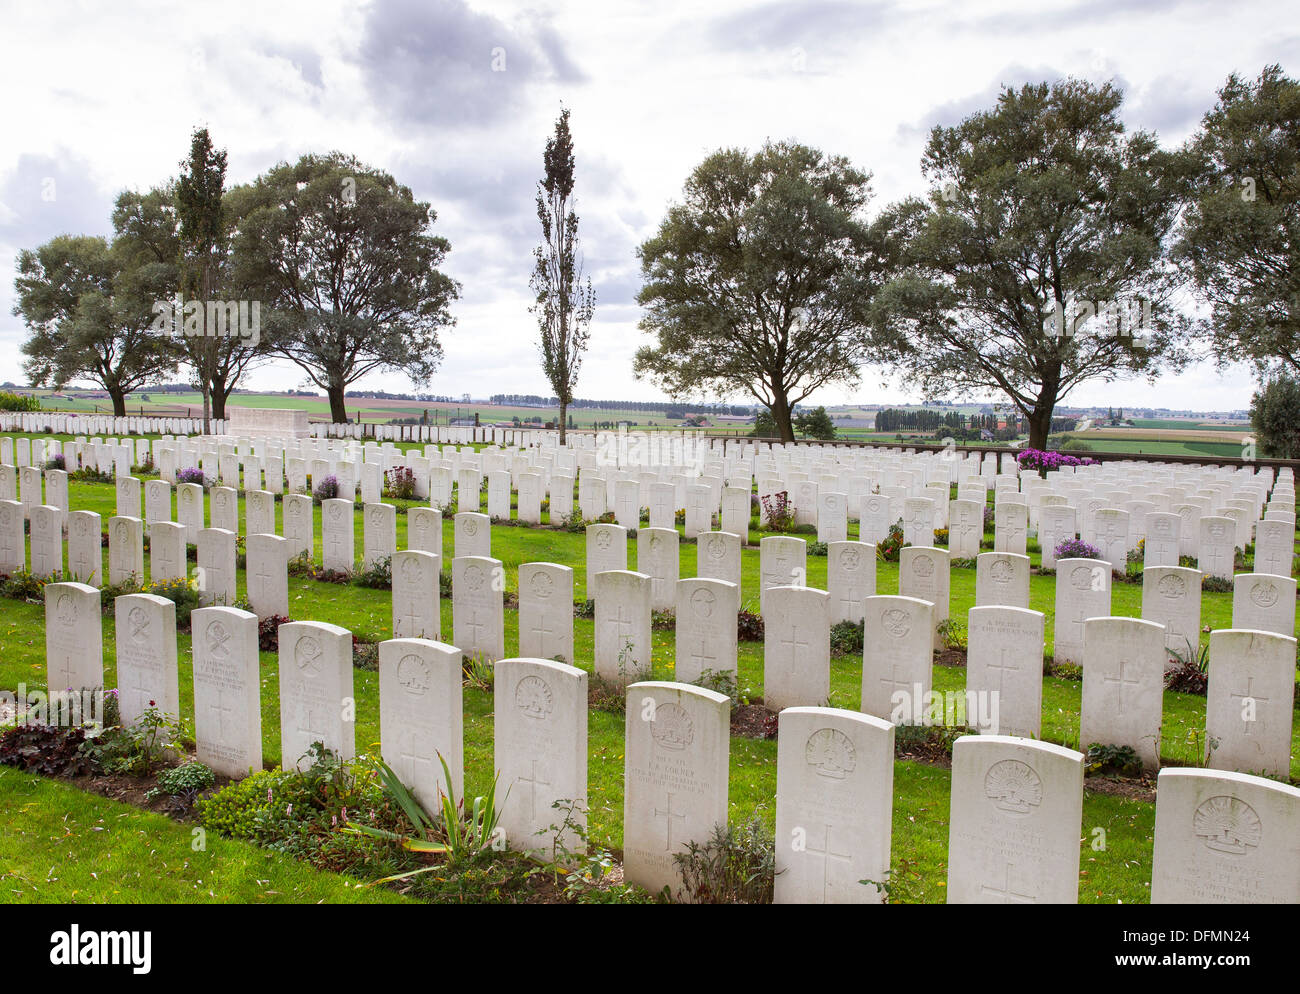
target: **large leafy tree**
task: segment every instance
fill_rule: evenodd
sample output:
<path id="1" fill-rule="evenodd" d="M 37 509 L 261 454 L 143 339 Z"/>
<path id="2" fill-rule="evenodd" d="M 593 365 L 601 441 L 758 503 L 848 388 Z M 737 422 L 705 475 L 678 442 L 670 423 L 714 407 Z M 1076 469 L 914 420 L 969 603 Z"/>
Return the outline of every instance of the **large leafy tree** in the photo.
<path id="1" fill-rule="evenodd" d="M 768 143 L 756 153 L 732 148 L 713 153 L 697 167 L 686 182 L 682 203 L 671 206 L 656 235 L 639 246 L 644 284 L 638 298 L 646 310 L 640 327 L 656 337 L 656 344 L 637 350 L 635 373 L 652 379 L 675 398 L 706 390 L 723 396 L 744 390 L 769 409 L 780 438 L 793 441 L 792 407 L 818 389 L 832 383 L 854 384 L 867 344 L 869 306 L 888 265 L 886 241 L 863 217 L 870 196 L 869 177 L 845 160 L 796 143 Z"/>
<path id="2" fill-rule="evenodd" d="M 328 397 L 334 422 L 346 421 L 345 395 L 348 385 L 378 369 L 404 372 L 418 383 L 428 382 L 442 357 L 439 333 L 455 324 L 449 307 L 459 294 L 459 284 L 437 268 L 451 249 L 447 239 L 429 233 L 437 214 L 388 175 L 341 153 L 305 156 L 296 163 L 277 166 L 253 182 L 246 210 L 234 240 L 235 280 L 257 291 L 272 309 L 263 319 L 274 352 L 294 362 Z"/>
<path id="3" fill-rule="evenodd" d="M 179 280 L 181 297 L 202 303 L 206 314 L 208 302 L 217 299 L 221 271 L 227 246 L 223 202 L 227 155 L 214 147 L 207 129 L 193 131 L 189 158 L 181 162 L 182 172 L 175 188 L 180 243 Z M 213 329 L 209 328 L 204 335 L 186 335 L 182 339 L 202 395 L 204 430 L 207 434 L 212 406 L 212 389 L 221 350 Z"/>
<path id="4" fill-rule="evenodd" d="M 1004 89 L 994 108 L 932 131 L 921 164 L 931 188 L 928 201 L 912 198 L 890 208 L 882 220 L 906 246 L 899 271 L 876 299 L 876 359 L 897 370 L 929 398 L 1005 395 L 1029 421 L 1029 445 L 1044 448 L 1056 404 L 1081 382 L 1139 374 L 1154 375 L 1161 364 L 1176 365 L 1188 358 L 1177 346 L 1186 323 L 1169 305 L 1178 287 L 1166 250 L 1187 174 L 1184 157 L 1163 151 L 1149 132 L 1127 133 L 1119 116 L 1123 93 L 1114 86 L 1070 80 Z"/>
<path id="5" fill-rule="evenodd" d="M 1276 376 L 1266 381 L 1252 397 L 1250 410 L 1252 426 L 1258 440 L 1262 455 L 1290 459 L 1300 458 L 1300 381 L 1290 376 Z"/>
<path id="6" fill-rule="evenodd" d="M 61 235 L 34 250 L 20 251 L 17 263 L 15 315 L 22 317 L 31 334 L 23 344 L 24 368 L 32 385 L 60 388 L 75 380 L 89 380 L 101 386 L 110 396 L 115 415 L 125 416 L 127 394 L 177 369 L 178 351 L 174 340 L 153 332 L 153 303 L 168 293 L 165 271 L 140 264 L 116 241 L 112 244 L 102 237 Z"/>
<path id="7" fill-rule="evenodd" d="M 1221 362 L 1247 359 L 1263 370 L 1283 368 L 1300 373 L 1300 83 L 1284 75 L 1279 65 L 1270 65 L 1253 81 L 1232 74 L 1219 92 L 1217 105 L 1205 115 L 1200 132 L 1188 144 L 1199 168 L 1174 257 L 1185 267 L 1198 296 L 1210 306 L 1210 318 L 1198 328 L 1212 343 Z"/>
<path id="8" fill-rule="evenodd" d="M 589 278 L 583 285 L 581 261 L 577 253 L 579 219 L 573 206 L 575 164 L 568 109 L 564 109 L 556 122 L 553 136 L 547 141 L 543 158 L 545 175 L 538 185 L 536 208 L 542 231 L 542 244 L 534 250 L 535 266 L 529 285 L 537 297 L 531 310 L 538 318 L 543 369 L 559 403 L 560 444 L 566 442 L 567 412 L 589 336 L 589 328 L 594 309 L 594 295 Z"/>
<path id="9" fill-rule="evenodd" d="M 177 184 L 173 182 L 142 193 L 127 191 L 118 198 L 113 216 L 121 248 L 131 254 L 136 265 L 157 267 L 161 274 L 159 282 L 168 285 L 167 301 L 179 295 L 182 264 L 180 219 L 177 203 Z M 202 392 L 206 380 L 212 418 L 225 419 L 228 399 L 245 373 L 268 357 L 269 344 L 265 336 L 252 337 L 246 334 L 229 334 L 222 336 L 182 336 L 178 326 L 172 330 L 194 376 L 195 386 Z M 224 191 L 222 213 L 224 230 L 220 238 L 219 263 L 210 274 L 211 295 L 245 302 L 255 293 L 235 280 L 236 265 L 228 249 L 238 225 L 250 202 L 249 187 L 237 187 Z"/>

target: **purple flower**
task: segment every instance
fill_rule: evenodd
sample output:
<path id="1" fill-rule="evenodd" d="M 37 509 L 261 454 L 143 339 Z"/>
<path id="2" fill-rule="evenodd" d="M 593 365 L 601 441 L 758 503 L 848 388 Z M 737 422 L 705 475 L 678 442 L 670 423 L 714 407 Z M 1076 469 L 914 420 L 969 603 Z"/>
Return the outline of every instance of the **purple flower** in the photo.
<path id="1" fill-rule="evenodd" d="M 1054 556 L 1058 559 L 1086 558 L 1095 559 L 1102 559 L 1101 551 L 1094 546 L 1081 540 L 1072 538 L 1065 540 L 1058 544 L 1054 551 Z"/>

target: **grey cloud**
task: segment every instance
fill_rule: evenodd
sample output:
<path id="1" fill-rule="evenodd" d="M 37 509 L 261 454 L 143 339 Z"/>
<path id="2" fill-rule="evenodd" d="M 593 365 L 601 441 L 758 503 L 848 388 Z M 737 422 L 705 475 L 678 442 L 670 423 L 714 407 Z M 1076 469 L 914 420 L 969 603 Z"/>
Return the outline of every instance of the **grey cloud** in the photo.
<path id="1" fill-rule="evenodd" d="M 283 59 L 289 62 L 306 82 L 317 88 L 323 88 L 322 60 L 319 52 L 306 46 L 296 45 L 266 44 L 262 49 L 262 53 L 268 57 Z"/>
<path id="2" fill-rule="evenodd" d="M 1027 83 L 1036 83 L 1064 78 L 1068 74 L 1049 66 L 1027 66 L 1012 64 L 1007 66 L 982 90 L 937 106 L 916 122 L 899 126 L 898 133 L 900 140 L 911 140 L 927 136 L 935 126 L 951 127 L 972 114 L 992 109 L 1004 87 L 1018 88 Z"/>
<path id="3" fill-rule="evenodd" d="M 1004 11 L 965 19 L 961 23 L 963 27 L 983 33 L 999 34 L 1030 31 L 1038 33 L 1051 28 L 1095 28 L 1098 24 L 1120 18 L 1130 21 L 1144 15 L 1176 14 L 1180 17 L 1192 16 L 1189 7 L 1213 8 L 1219 6 L 1219 0 L 1081 0 L 1067 5 L 1035 4 L 1031 13 Z"/>
<path id="4" fill-rule="evenodd" d="M 1124 110 L 1125 122 L 1132 128 L 1140 128 L 1154 132 L 1167 144 L 1173 141 L 1181 141 L 1197 128 L 1202 117 L 1213 105 L 1216 99 L 1216 85 L 1205 86 L 1189 85 L 1187 78 L 1165 75 L 1157 78 L 1137 93 L 1130 92 Z"/>
<path id="5" fill-rule="evenodd" d="M 836 47 L 867 32 L 897 24 L 904 12 L 890 2 L 840 2 L 836 0 L 815 0 L 808 2 L 786 0 L 758 6 L 719 18 L 708 28 L 707 37 L 720 48 L 744 51 L 785 49 L 797 45 Z"/>
<path id="6" fill-rule="evenodd" d="M 411 0 L 379 0 L 369 8 L 357 59 L 374 98 L 399 119 L 419 124 L 445 124 L 480 127 L 495 122 L 522 104 L 530 88 L 544 82 L 579 83 L 585 78 L 567 54 L 557 33 L 535 15 L 514 27 L 492 16 L 471 10 L 463 0 L 436 0 L 431 4 Z"/>
<path id="7" fill-rule="evenodd" d="M 13 171 L 0 178 L 0 244 L 20 248 L 32 248 L 60 234 L 111 234 L 111 214 L 114 194 L 99 187 L 93 180 L 89 160 L 65 150 L 54 156 L 31 154 L 20 155 Z"/>

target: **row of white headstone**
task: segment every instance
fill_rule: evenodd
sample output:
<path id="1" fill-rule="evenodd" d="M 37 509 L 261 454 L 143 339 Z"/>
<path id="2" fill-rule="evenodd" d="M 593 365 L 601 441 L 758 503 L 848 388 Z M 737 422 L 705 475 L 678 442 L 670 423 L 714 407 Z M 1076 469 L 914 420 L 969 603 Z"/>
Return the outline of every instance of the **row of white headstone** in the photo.
<path id="1" fill-rule="evenodd" d="M 895 725 L 873 715 L 822 707 L 789 707 L 779 713 L 776 801 L 776 899 L 781 902 L 854 903 L 879 901 L 890 871 Z M 946 894 L 949 903 L 1074 902 L 1078 896 L 1084 757 L 1078 752 L 1015 735 L 961 737 L 954 746 Z M 681 889 L 677 857 L 693 842 L 703 844 L 728 818 L 730 701 L 722 694 L 682 682 L 635 682 L 626 688 L 624 835 L 625 878 L 652 891 Z M 1294 902 L 1300 899 L 1300 862 L 1294 858 L 1300 831 L 1300 789 L 1240 773 L 1167 768 L 1158 776 L 1152 902 Z M 587 673 L 554 660 L 514 657 L 495 662 L 494 769 L 501 800 L 500 841 L 516 850 L 546 854 L 581 851 L 587 800 Z M 433 640 L 397 637 L 379 645 L 380 753 L 425 807 L 435 808 L 441 793 L 463 796 L 462 650 Z M 197 757 L 215 770 L 238 778 L 263 766 L 257 616 L 233 608 L 213 607 L 194 611 L 193 676 Z M 279 627 L 281 766 L 301 765 L 317 741 L 344 759 L 355 756 L 352 642 L 348 630 L 319 622 L 292 622 Z M 116 599 L 119 700 L 123 721 L 134 721 L 150 706 L 179 715 L 174 604 L 141 593 Z M 102 684 L 102 654 L 94 641 L 99 617 L 99 591 L 70 582 L 47 587 L 47 638 L 51 686 L 90 687 Z"/>
<path id="2" fill-rule="evenodd" d="M 484 449 L 426 446 L 423 455 L 385 443 L 234 441 L 208 438 L 197 440 L 157 439 L 152 446 L 164 480 L 171 481 L 180 463 L 201 461 L 210 480 L 227 483 L 251 491 L 264 487 L 275 493 L 305 491 L 308 481 L 335 475 L 347 499 L 360 487 L 363 503 L 374 503 L 381 497 L 383 473 L 402 464 L 412 473 L 418 496 L 448 507 L 455 488 L 461 510 L 482 510 L 480 489 L 486 479 L 489 516 L 508 519 L 514 492 L 522 522 L 540 522 L 542 502 L 549 494 L 553 520 L 571 515 L 575 479 L 580 513 L 590 521 L 612 509 L 621 525 L 635 529 L 645 507 L 652 527 L 672 527 L 677 509 L 684 509 L 686 537 L 711 529 L 713 516 L 720 515 L 720 528 L 747 537 L 752 491 L 765 500 L 779 491 L 792 494 L 798 522 L 816 524 L 820 542 L 846 539 L 849 519 L 861 521 L 860 538 L 876 542 L 901 518 L 909 544 L 930 544 L 934 528 L 948 528 L 954 556 L 973 557 L 983 531 L 983 509 L 992 482 L 999 523 L 996 551 L 1021 551 L 1027 533 L 1038 533 L 1050 567 L 1053 549 L 1064 538 L 1076 536 L 1104 547 L 1104 558 L 1116 565 L 1152 532 L 1148 560 L 1151 565 L 1177 565 L 1173 542 L 1183 555 L 1202 556 L 1207 572 L 1218 575 L 1235 547 L 1247 547 L 1273 477 L 1265 471 L 1127 464 L 1123 471 L 1091 466 L 1054 471 L 1043 478 L 1021 471 L 998 475 L 996 459 L 956 453 L 949 458 L 865 449 L 763 451 L 757 446 L 705 447 L 693 465 L 625 466 L 598 449 L 544 448 Z M 1284 470 L 1264 518 L 1271 523 L 1260 539 L 1267 559 L 1280 549 L 1276 521 L 1294 517 L 1293 481 Z M 95 439 L 89 446 L 103 470 L 107 447 Z M 86 447 L 74 441 L 66 446 L 74 464 L 86 454 Z M 121 475 L 125 460 L 106 460 Z M 947 499 L 951 484 L 957 483 L 957 501 Z M 1178 524 L 1164 518 L 1147 515 L 1179 514 Z"/>

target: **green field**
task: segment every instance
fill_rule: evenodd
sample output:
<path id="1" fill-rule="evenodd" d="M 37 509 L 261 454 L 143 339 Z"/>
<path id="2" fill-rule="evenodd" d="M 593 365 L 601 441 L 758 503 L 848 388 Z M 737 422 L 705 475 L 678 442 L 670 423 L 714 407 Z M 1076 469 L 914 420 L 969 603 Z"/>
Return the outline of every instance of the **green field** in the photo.
<path id="1" fill-rule="evenodd" d="M 1242 445 L 1238 442 L 1175 441 L 1155 439 L 1096 439 L 1085 433 L 1074 437 L 1086 443 L 1092 452 L 1103 453 L 1127 453 L 1157 456 L 1164 455 L 1205 456 L 1220 458 L 1242 458 Z M 1088 452 L 1079 452 L 1080 456 Z"/>
<path id="2" fill-rule="evenodd" d="M 949 773 L 938 767 L 899 760 L 895 766 L 894 871 L 921 901 L 942 902 L 946 863 Z M 1083 835 L 1087 840 L 1098 827 L 1106 829 L 1107 849 L 1095 853 L 1084 842 L 1081 901 L 1144 903 L 1150 874 L 1153 805 L 1143 801 L 1090 792 L 1085 793 Z M 623 757 L 624 718 L 620 715 L 596 709 L 589 714 L 590 827 L 593 840 L 617 851 L 622 843 Z M 391 597 L 386 591 L 289 578 L 290 615 L 296 620 L 324 620 L 347 627 L 365 640 L 381 640 L 391 633 Z M 546 529 L 494 526 L 491 554 L 505 563 L 508 593 L 516 590 L 518 565 L 534 561 L 562 562 L 574 567 L 576 599 L 586 598 L 585 536 Z M 0 633 L 0 688 L 44 685 L 43 608 L 38 604 L 4 600 Z M 774 815 L 776 742 L 731 738 L 730 808 L 732 820 L 743 820 L 755 811 L 771 827 Z M 492 779 L 492 694 L 468 685 L 464 691 L 466 792 L 483 793 Z M 1205 698 L 1168 691 L 1164 697 L 1163 758 L 1171 764 L 1194 764 L 1203 745 Z M 1079 749 L 1080 682 L 1045 676 L 1043 684 L 1043 739 Z M 357 706 L 357 751 L 374 752 L 378 742 L 378 679 L 373 670 L 354 671 Z M 279 758 L 278 657 L 262 653 L 263 748 L 269 763 Z M 860 702 L 861 659 L 846 655 L 832 659 L 830 705 L 855 710 Z M 739 692 L 749 698 L 760 696 L 764 687 L 762 643 L 741 642 Z M 114 488 L 109 484 L 73 483 L 72 506 L 99 512 L 106 519 L 115 512 Z M 951 584 L 951 615 L 962 620 L 974 602 L 974 570 L 954 569 Z M 1031 580 L 1030 607 L 1047 613 L 1047 646 L 1053 641 L 1054 578 L 1035 575 Z M 29 856 L 18 841 L 6 846 L 0 835 L 0 855 L 13 855 L 24 879 L 49 869 L 44 851 L 38 848 Z M 1231 593 L 1205 593 L 1202 625 L 1220 629 L 1231 624 Z M 672 631 L 654 631 L 654 679 L 673 679 L 674 638 Z M 743 602 L 750 610 L 757 610 L 759 551 L 752 545 L 743 554 Z M 1113 594 L 1113 613 L 1127 617 L 1140 614 L 1141 585 L 1118 583 Z M 193 713 L 190 637 L 179 635 L 182 711 Z M 594 623 L 575 618 L 576 663 L 590 670 Z M 67 804 L 58 791 L 34 794 L 26 817 L 51 820 L 51 808 Z M 936 666 L 935 691 L 960 691 L 965 685 L 965 668 Z M 106 684 L 116 685 L 112 613 L 104 617 Z M 898 564 L 880 562 L 876 587 L 881 594 L 898 592 Z M 807 584 L 825 587 L 827 559 L 809 556 Z M 518 612 L 505 611 L 506 650 L 513 653 L 518 643 Z M 0 804 L 12 811 L 16 789 L 12 777 L 0 779 Z M 681 576 L 693 576 L 695 548 L 686 542 L 681 546 Z M 444 637 L 452 631 L 451 604 L 445 598 L 441 606 Z M 454 542 L 451 517 L 444 522 L 444 552 L 450 557 Z M 1300 730 L 1297 726 L 1291 774 L 1300 778 Z M 406 515 L 398 514 L 398 548 L 405 548 Z M 226 880 L 231 895 L 247 894 L 246 885 Z M 175 885 L 178 900 L 185 900 L 183 881 Z M 350 899 L 345 888 L 327 899 Z M 243 571 L 239 571 L 239 596 L 245 592 Z M 319 507 L 315 531 L 319 561 Z M 100 899 L 121 899 L 104 891 Z M 633 544 L 628 565 L 636 563 Z M 762 537 L 751 529 L 752 543 Z M 357 549 L 361 549 L 359 513 Z"/>
<path id="3" fill-rule="evenodd" d="M 1229 425 L 1191 420 L 1155 419 L 1141 419 L 1135 418 L 1130 420 L 1133 427 L 1175 430 L 1196 430 L 1238 432 L 1251 430 L 1249 425 Z"/>

